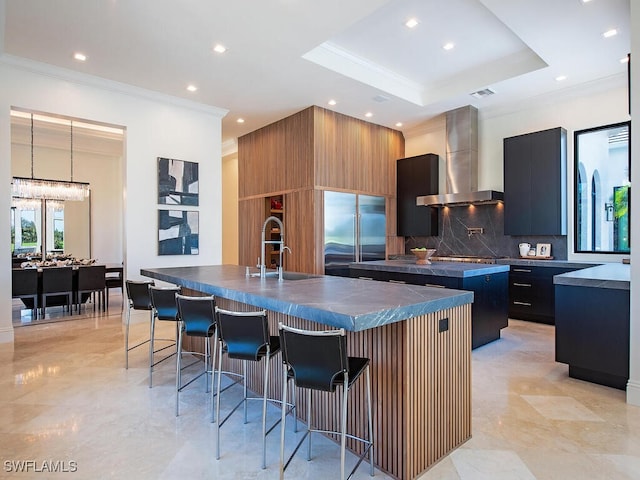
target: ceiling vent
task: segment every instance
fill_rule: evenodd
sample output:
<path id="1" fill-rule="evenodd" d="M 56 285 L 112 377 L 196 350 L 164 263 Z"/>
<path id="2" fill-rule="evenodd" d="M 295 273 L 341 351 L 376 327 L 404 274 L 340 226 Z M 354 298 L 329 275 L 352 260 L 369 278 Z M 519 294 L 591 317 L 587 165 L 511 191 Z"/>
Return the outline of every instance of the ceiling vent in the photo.
<path id="1" fill-rule="evenodd" d="M 375 102 L 382 103 L 390 100 L 390 98 L 386 96 L 382 95 L 376 95 L 373 99 Z"/>
<path id="2" fill-rule="evenodd" d="M 496 94 L 494 93 L 496 92 L 489 88 L 487 88 L 469 94 L 475 98 L 482 98 Z"/>

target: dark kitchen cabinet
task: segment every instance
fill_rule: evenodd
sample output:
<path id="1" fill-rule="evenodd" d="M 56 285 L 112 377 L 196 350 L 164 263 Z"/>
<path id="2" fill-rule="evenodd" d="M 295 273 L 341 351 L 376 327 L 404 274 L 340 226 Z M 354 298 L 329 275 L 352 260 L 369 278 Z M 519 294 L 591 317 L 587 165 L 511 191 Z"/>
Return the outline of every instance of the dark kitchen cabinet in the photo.
<path id="1" fill-rule="evenodd" d="M 396 190 L 397 200 L 397 236 L 438 236 L 438 221 L 439 209 L 434 207 L 416 206 L 416 197 L 423 195 L 438 194 L 439 158 L 437 154 L 426 154 L 397 160 L 397 186 Z"/>
<path id="2" fill-rule="evenodd" d="M 525 266 L 512 265 L 509 274 L 509 318 L 527 320 L 550 324 L 555 324 L 554 310 L 555 306 L 553 276 L 577 270 L 576 268 Z"/>
<path id="3" fill-rule="evenodd" d="M 504 139 L 504 235 L 566 235 L 566 130 L 558 127 L 551 129 L 517 136 Z"/>
<path id="4" fill-rule="evenodd" d="M 555 284 L 555 289 L 557 301 L 555 306 L 556 324 L 555 334 L 556 342 L 556 361 L 569 364 L 569 377 L 576 378 L 624 390 L 629 377 L 630 339 L 630 290 Z"/>

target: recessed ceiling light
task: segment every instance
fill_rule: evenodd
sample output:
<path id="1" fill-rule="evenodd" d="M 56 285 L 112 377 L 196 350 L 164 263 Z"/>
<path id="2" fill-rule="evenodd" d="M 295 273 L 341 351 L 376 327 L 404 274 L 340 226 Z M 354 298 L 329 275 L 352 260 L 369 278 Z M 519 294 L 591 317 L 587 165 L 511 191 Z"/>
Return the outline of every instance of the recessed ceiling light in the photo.
<path id="1" fill-rule="evenodd" d="M 371 112 L 367 112 L 365 115 L 365 117 L 369 118 L 373 116 L 373 113 Z"/>
<path id="2" fill-rule="evenodd" d="M 402 122 L 398 122 L 394 125 L 397 127 L 402 127 L 403 125 L 403 123 Z"/>
<path id="3" fill-rule="evenodd" d="M 245 122 L 246 121 L 242 118 L 239 118 L 235 121 L 237 121 L 237 123 L 241 124 Z"/>
<path id="4" fill-rule="evenodd" d="M 332 99 L 328 101 L 328 104 L 332 106 L 334 106 L 338 103 L 333 99 Z"/>
<path id="5" fill-rule="evenodd" d="M 603 37 L 605 38 L 609 38 L 614 36 L 618 33 L 616 29 L 610 29 L 602 34 Z"/>
<path id="6" fill-rule="evenodd" d="M 222 53 L 226 52 L 227 48 L 224 46 L 220 44 L 216 44 L 213 49 L 214 51 L 218 53 Z"/>
<path id="7" fill-rule="evenodd" d="M 556 81 L 560 82 L 565 80 L 568 78 L 564 75 L 560 75 L 555 78 Z"/>
<path id="8" fill-rule="evenodd" d="M 80 52 L 76 52 L 74 55 L 74 59 L 82 62 L 86 61 L 87 58 L 86 55 Z"/>
<path id="9" fill-rule="evenodd" d="M 194 85 L 191 84 L 186 87 L 186 89 L 190 92 L 195 92 L 199 89 Z"/>
<path id="10" fill-rule="evenodd" d="M 588 3 L 592 0 L 581 0 L 582 3 Z"/>
<path id="11" fill-rule="evenodd" d="M 417 19 L 415 18 L 410 18 L 405 24 L 408 28 L 412 28 L 416 27 L 419 23 Z"/>
<path id="12" fill-rule="evenodd" d="M 450 50 L 454 48 L 455 46 L 455 44 L 451 42 L 447 42 L 449 43 L 446 43 L 441 47 L 445 50 Z"/>

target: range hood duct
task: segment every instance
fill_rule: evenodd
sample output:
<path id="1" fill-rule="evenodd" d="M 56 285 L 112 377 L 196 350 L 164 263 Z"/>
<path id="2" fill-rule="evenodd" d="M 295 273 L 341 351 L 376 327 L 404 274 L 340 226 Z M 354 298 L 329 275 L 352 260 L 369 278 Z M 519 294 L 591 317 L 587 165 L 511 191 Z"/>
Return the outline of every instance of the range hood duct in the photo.
<path id="1" fill-rule="evenodd" d="M 491 190 L 478 191 L 478 110 L 474 107 L 470 105 L 446 112 L 446 194 L 419 196 L 416 200 L 418 206 L 450 206 L 489 203 L 497 203 L 503 200 L 503 193 Z"/>

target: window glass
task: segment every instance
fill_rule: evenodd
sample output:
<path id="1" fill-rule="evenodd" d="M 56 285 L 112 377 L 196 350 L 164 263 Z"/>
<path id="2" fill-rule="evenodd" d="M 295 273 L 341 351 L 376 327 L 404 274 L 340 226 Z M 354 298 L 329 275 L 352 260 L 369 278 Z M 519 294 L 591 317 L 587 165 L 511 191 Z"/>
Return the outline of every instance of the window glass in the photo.
<path id="1" fill-rule="evenodd" d="M 575 167 L 574 171 L 575 185 L 575 222 L 574 227 L 575 251 L 579 253 L 630 253 L 629 227 L 630 219 L 630 122 L 625 122 L 575 132 L 574 137 Z"/>

